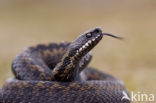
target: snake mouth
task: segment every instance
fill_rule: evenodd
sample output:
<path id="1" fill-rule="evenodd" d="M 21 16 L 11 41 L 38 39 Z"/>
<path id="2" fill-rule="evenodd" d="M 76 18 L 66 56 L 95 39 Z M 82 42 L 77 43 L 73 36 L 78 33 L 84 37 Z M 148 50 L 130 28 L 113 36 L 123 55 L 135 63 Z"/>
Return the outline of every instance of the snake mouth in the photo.
<path id="1" fill-rule="evenodd" d="M 80 48 L 76 50 L 76 55 L 78 55 L 84 52 L 88 52 L 101 40 L 103 35 L 99 34 L 97 36 L 89 40 L 84 44 L 80 47 L 78 47 Z"/>

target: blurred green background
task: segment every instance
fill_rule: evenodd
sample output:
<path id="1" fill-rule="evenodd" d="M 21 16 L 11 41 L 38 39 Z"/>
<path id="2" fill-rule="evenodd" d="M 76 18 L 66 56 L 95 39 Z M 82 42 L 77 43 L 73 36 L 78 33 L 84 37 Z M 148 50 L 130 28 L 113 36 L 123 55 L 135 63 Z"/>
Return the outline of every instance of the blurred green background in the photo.
<path id="1" fill-rule="evenodd" d="M 103 31 L 121 36 L 125 38 L 125 40 L 121 41 L 108 37 L 104 37 L 100 44 L 93 49 L 93 59 L 89 66 L 95 67 L 101 71 L 106 72 L 115 76 L 122 80 L 130 91 L 148 93 L 152 93 L 156 94 L 156 88 L 155 84 L 156 78 L 156 0 L 90 0 L 64 0 L 60 1 L 56 0 L 0 0 L 0 88 L 8 78 L 13 77 L 11 70 L 11 64 L 13 59 L 23 48 L 40 43 L 44 43 L 66 41 L 72 41 L 77 38 L 80 34 L 86 31 L 95 27 L 101 27 Z"/>

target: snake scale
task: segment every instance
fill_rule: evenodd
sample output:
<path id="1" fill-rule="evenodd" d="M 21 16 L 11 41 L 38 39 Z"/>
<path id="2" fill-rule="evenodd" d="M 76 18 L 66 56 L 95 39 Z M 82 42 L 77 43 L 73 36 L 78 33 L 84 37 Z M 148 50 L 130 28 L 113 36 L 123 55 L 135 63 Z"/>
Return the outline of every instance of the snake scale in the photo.
<path id="1" fill-rule="evenodd" d="M 62 42 L 58 44 L 57 43 L 43 44 L 37 44 L 39 45 L 29 47 L 23 50 L 14 60 L 12 64 L 12 70 L 15 76 L 15 78 L 10 79 L 6 81 L 6 82 L 0 91 L 0 103 L 130 103 L 130 101 L 125 99 L 122 100 L 123 92 L 128 93 L 124 85 L 121 81 L 114 77 L 108 74 L 100 72 L 93 68 L 87 66 L 91 60 L 92 56 L 91 51 L 99 42 L 103 37 L 105 35 L 111 36 L 115 38 L 120 38 L 111 34 L 106 33 L 102 33 L 101 28 L 95 28 L 86 32 L 81 35 L 74 41 L 70 43 L 68 42 Z"/>

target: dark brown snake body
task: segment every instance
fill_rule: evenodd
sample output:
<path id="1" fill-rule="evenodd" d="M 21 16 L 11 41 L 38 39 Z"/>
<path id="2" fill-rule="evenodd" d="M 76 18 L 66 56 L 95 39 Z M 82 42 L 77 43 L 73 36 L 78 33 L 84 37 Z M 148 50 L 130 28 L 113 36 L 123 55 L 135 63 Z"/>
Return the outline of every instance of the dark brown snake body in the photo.
<path id="1" fill-rule="evenodd" d="M 130 101 L 126 99 L 122 99 L 123 95 L 123 92 L 128 93 L 124 85 L 121 81 L 110 75 L 105 73 L 102 73 L 92 68 L 87 67 L 92 57 L 91 52 L 92 48 L 96 46 L 101 39 L 102 39 L 103 35 L 108 35 L 117 38 L 116 36 L 101 32 L 103 31 L 99 28 L 94 29 L 89 31 L 81 35 L 74 41 L 70 43 L 59 43 L 61 44 L 52 43 L 47 45 L 43 44 L 36 45 L 38 46 L 29 47 L 24 50 L 17 56 L 13 62 L 12 66 L 12 70 L 15 76 L 15 79 L 10 79 L 5 83 L 3 87 L 0 91 L 0 103 L 130 103 Z"/>

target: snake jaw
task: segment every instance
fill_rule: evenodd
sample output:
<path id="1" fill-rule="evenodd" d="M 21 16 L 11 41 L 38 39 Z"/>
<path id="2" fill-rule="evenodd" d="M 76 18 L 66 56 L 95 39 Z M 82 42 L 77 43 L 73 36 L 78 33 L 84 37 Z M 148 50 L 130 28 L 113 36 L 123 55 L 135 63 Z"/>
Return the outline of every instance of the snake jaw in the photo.
<path id="1" fill-rule="evenodd" d="M 76 56 L 82 55 L 84 52 L 85 54 L 91 50 L 102 38 L 104 36 L 101 34 L 96 35 L 95 37 L 88 39 L 84 44 L 80 44 L 83 45 L 79 47 L 76 51 Z M 90 32 L 89 33 L 90 35 Z M 85 52 L 86 52 L 86 53 L 85 53 Z"/>

